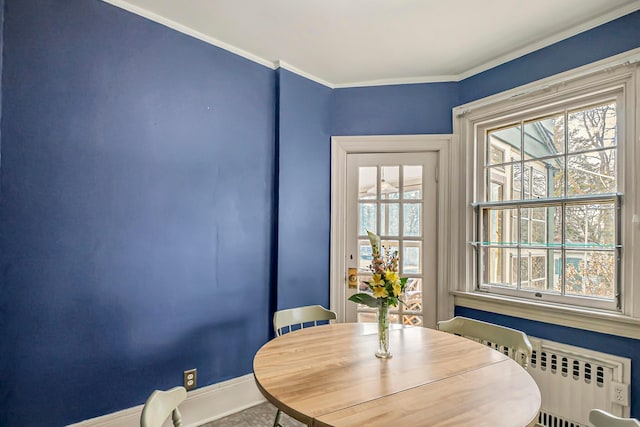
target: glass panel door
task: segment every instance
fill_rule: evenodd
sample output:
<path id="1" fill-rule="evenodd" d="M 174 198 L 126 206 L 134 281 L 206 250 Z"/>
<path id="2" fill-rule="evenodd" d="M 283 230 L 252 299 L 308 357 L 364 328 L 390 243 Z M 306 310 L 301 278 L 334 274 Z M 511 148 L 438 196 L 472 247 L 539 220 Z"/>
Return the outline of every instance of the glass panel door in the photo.
<path id="1" fill-rule="evenodd" d="M 371 279 L 372 250 L 367 235 L 367 230 L 380 235 L 384 249 L 390 252 L 398 251 L 400 258 L 399 270 L 400 276 L 409 278 L 402 300 L 406 303 L 391 309 L 391 322 L 419 326 L 435 327 L 436 293 L 436 239 L 437 185 L 436 181 L 437 153 L 386 153 L 382 154 L 351 154 L 347 156 L 347 203 L 348 207 L 347 222 L 347 267 L 357 268 L 358 284 L 347 290 L 347 296 L 360 292 L 368 292 L 365 282 Z M 375 309 L 349 302 L 347 306 L 346 321 L 375 322 Z"/>

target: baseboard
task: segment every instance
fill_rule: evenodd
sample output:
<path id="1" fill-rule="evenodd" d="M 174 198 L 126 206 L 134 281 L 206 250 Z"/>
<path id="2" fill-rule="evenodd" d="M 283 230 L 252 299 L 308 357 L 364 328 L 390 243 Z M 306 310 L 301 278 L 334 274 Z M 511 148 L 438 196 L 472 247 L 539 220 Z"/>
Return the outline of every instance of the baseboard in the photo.
<path id="1" fill-rule="evenodd" d="M 255 384 L 253 373 L 247 375 L 205 387 L 189 392 L 186 401 L 179 406 L 183 417 L 183 426 L 188 427 L 196 427 L 266 401 Z M 143 405 L 137 406 L 70 425 L 67 427 L 140 427 L 140 415 Z"/>

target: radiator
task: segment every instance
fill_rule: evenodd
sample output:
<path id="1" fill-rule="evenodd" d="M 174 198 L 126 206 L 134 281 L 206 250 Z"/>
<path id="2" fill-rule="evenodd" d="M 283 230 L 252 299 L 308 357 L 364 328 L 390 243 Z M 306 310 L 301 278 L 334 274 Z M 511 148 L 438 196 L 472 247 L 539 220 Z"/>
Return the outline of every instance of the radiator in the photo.
<path id="1" fill-rule="evenodd" d="M 534 349 L 532 359 L 528 367 L 529 372 L 536 382 L 541 392 L 542 402 L 538 425 L 546 427 L 587 427 L 592 425 L 587 421 L 590 409 L 602 409 L 616 416 L 629 417 L 631 359 L 625 358 L 546 340 L 529 337 Z"/>

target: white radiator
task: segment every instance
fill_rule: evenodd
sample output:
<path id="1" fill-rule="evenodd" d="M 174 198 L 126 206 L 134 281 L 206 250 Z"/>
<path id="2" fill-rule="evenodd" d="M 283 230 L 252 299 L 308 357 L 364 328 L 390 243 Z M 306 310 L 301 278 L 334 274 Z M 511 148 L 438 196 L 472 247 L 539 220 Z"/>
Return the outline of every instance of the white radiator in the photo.
<path id="1" fill-rule="evenodd" d="M 631 359 L 625 358 L 546 340 L 529 337 L 534 350 L 528 370 L 540 388 L 542 403 L 538 425 L 546 427 L 579 427 L 592 426 L 588 421 L 589 410 L 596 408 L 602 409 L 615 415 L 625 417 L 629 417 Z"/>

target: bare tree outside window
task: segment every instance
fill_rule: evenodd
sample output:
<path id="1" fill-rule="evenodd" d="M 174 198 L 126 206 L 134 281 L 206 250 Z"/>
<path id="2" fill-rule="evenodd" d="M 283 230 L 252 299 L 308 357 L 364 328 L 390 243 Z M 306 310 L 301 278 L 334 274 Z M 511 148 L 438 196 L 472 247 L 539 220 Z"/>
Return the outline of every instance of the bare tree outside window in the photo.
<path id="1" fill-rule="evenodd" d="M 602 103 L 560 112 L 539 118 L 526 119 L 512 125 L 486 131 L 487 149 L 487 163 L 484 168 L 487 185 L 487 201 L 490 206 L 480 209 L 481 221 L 485 237 L 479 252 L 483 283 L 500 286 L 513 287 L 513 278 L 518 289 L 610 299 L 615 297 L 617 247 L 616 243 L 617 217 L 617 118 L 616 101 L 607 101 Z M 501 194 L 509 194 L 509 216 L 504 217 L 505 210 L 499 208 L 503 200 L 495 194 L 496 182 L 505 182 Z M 593 200 L 593 196 L 600 196 L 602 200 Z M 512 219 L 505 223 L 502 217 Z M 521 206 L 518 201 L 528 201 Z"/>

